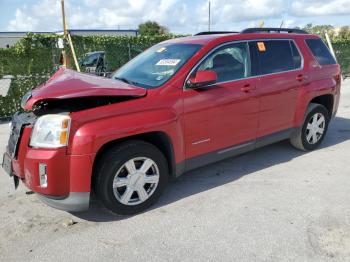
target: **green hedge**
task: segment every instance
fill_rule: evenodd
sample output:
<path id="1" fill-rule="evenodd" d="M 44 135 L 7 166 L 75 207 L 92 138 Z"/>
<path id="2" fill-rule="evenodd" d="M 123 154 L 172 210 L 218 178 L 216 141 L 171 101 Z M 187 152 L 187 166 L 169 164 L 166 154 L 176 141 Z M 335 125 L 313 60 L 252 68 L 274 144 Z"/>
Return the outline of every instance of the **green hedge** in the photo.
<path id="1" fill-rule="evenodd" d="M 336 55 L 337 60 L 341 67 L 342 73 L 345 76 L 350 76 L 350 40 L 344 40 L 340 41 L 336 41 L 332 44 Z"/>
<path id="2" fill-rule="evenodd" d="M 5 75 L 10 75 L 14 76 L 7 97 L 0 97 L 0 119 L 11 115 L 18 110 L 21 97 L 30 89 L 42 83 L 52 74 L 59 63 L 59 59 L 61 51 L 57 46 L 57 42 L 58 36 L 53 34 L 45 35 L 40 35 L 28 34 L 28 36 L 20 41 L 13 47 L 6 49 L 0 49 L 0 79 Z M 80 57 L 87 52 L 104 50 L 106 53 L 106 58 L 108 67 L 107 71 L 114 71 L 135 56 L 146 49 L 159 42 L 176 37 L 175 35 L 161 35 L 157 36 L 141 36 L 137 37 L 121 36 L 89 36 L 85 37 L 79 36 L 73 36 L 73 41 L 76 51 L 77 56 Z M 334 47 L 338 61 L 341 66 L 344 75 L 350 75 L 350 40 L 334 41 Z M 71 56 L 69 46 L 65 42 L 65 49 L 69 56 Z M 73 59 L 70 59 L 69 67 L 74 68 Z"/>
<path id="3" fill-rule="evenodd" d="M 57 42 L 58 36 L 53 34 L 47 35 L 38 35 L 30 34 L 12 47 L 7 49 L 0 49 L 0 79 L 5 75 L 12 75 L 13 77 L 7 97 L 0 97 L 0 118 L 7 118 L 20 109 L 20 101 L 22 96 L 29 90 L 45 82 L 59 64 L 59 60 L 61 51 L 57 46 Z M 137 37 L 121 36 L 89 36 L 85 37 L 79 36 L 72 36 L 77 56 L 80 57 L 88 52 L 102 50 L 106 51 L 106 58 L 108 66 L 107 70 L 114 71 L 135 56 L 155 44 L 168 39 L 174 38 L 176 35 L 161 35 L 157 36 L 141 36 Z M 68 44 L 65 41 L 64 46 L 69 58 L 69 67 L 75 68 Z"/>
<path id="4" fill-rule="evenodd" d="M 33 87 L 35 87 L 43 83 L 50 75 L 37 75 L 35 76 L 23 77 L 19 76 L 12 79 L 10 88 L 8 93 L 6 97 L 0 97 L 0 118 L 6 118 L 13 115 L 16 112 L 20 110 L 20 105 L 21 99 L 25 93 L 29 91 Z"/>
<path id="5" fill-rule="evenodd" d="M 85 53 L 93 51 L 105 51 L 106 53 L 107 71 L 113 71 L 120 67 L 137 55 L 155 44 L 175 37 L 174 35 L 160 35 L 158 36 L 142 36 L 136 37 L 120 36 L 116 37 L 112 36 L 74 36 L 72 37 L 77 57 L 82 57 Z M 66 52 L 71 56 L 69 47 Z M 71 59 L 70 63 L 73 68 L 73 62 Z"/>

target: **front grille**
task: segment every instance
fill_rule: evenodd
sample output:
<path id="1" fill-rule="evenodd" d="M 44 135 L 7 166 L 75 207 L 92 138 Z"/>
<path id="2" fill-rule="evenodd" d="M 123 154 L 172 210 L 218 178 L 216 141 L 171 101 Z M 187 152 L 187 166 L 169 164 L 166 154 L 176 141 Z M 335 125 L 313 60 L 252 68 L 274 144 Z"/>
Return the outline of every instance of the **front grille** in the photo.
<path id="1" fill-rule="evenodd" d="M 17 113 L 13 116 L 11 124 L 11 131 L 8 143 L 8 151 L 10 154 L 12 158 L 17 158 L 18 152 L 18 148 L 23 130 L 23 129 L 26 125 L 30 125 L 34 123 L 36 118 L 34 114 L 32 113 Z"/>

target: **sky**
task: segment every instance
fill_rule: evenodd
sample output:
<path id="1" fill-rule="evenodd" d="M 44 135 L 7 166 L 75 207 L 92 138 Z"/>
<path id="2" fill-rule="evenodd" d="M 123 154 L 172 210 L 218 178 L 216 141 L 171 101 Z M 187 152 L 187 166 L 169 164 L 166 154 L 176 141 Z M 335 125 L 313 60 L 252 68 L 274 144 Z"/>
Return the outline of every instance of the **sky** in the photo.
<path id="1" fill-rule="evenodd" d="M 72 29 L 137 29 L 138 24 L 150 20 L 156 21 L 165 26 L 173 33 L 190 34 L 208 30 L 208 0 L 80 0 L 65 0 L 68 27 Z M 235 31 L 250 27 L 258 26 L 263 20 L 266 27 L 279 27 L 283 20 L 285 27 L 303 26 L 308 23 L 319 24 L 330 24 L 336 26 L 350 25 L 350 0 L 211 0 L 212 25 L 211 30 L 230 30 Z M 53 31 L 62 30 L 60 0 L 0 0 L 0 31 Z"/>

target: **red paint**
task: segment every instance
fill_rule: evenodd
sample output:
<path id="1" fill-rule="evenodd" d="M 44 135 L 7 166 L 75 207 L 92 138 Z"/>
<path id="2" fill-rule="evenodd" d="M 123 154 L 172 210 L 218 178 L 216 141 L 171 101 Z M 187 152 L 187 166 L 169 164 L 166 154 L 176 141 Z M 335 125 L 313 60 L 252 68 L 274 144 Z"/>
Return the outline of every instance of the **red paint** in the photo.
<path id="1" fill-rule="evenodd" d="M 34 104 L 41 100 L 56 99 L 61 99 L 83 97 L 110 96 L 145 96 L 148 90 L 133 86 L 127 84 L 116 80 L 98 77 L 91 75 L 84 74 L 68 69 L 62 69 L 62 68 L 54 74 L 46 83 L 32 91 L 32 96 L 27 103 L 25 109 L 30 110 Z"/>
<path id="2" fill-rule="evenodd" d="M 217 75 L 215 71 L 209 70 L 199 70 L 194 77 L 190 77 L 189 79 L 190 83 L 196 86 L 200 85 L 211 84 L 216 82 L 217 80 Z"/>
<path id="3" fill-rule="evenodd" d="M 72 122 L 68 147 L 54 150 L 33 149 L 28 146 L 32 127 L 25 128 L 20 144 L 18 160 L 14 160 L 13 165 L 16 175 L 24 179 L 27 186 L 35 192 L 51 195 L 66 195 L 70 192 L 89 192 L 91 187 L 91 178 L 95 156 L 106 143 L 131 136 L 152 132 L 161 132 L 167 135 L 172 143 L 175 162 L 180 163 L 189 158 L 201 155 L 216 150 L 243 143 L 291 127 L 298 127 L 302 124 L 306 108 L 313 97 L 325 94 L 332 94 L 335 98 L 333 113 L 337 111 L 340 90 L 339 65 L 319 67 L 304 42 L 304 38 L 318 38 L 312 35 L 274 34 L 253 34 L 209 35 L 170 40 L 168 42 L 203 44 L 203 46 L 169 81 L 159 88 L 148 90 L 126 84 L 115 80 L 105 79 L 74 72 L 70 70 L 60 70 L 44 85 L 34 90 L 33 95 L 26 105 L 26 109 L 31 109 L 34 104 L 43 99 L 58 99 L 88 96 L 136 96 L 140 98 L 90 109 L 70 114 Z M 217 84 L 205 89 L 183 89 L 185 79 L 195 64 L 213 48 L 223 43 L 236 40 L 277 39 L 281 38 L 294 39 L 304 57 L 304 69 L 271 75 L 261 76 Z M 40 188 L 37 173 L 38 165 L 42 162 L 47 163 L 49 180 L 47 189 Z M 213 74 L 198 76 L 198 81 L 213 79 Z"/>

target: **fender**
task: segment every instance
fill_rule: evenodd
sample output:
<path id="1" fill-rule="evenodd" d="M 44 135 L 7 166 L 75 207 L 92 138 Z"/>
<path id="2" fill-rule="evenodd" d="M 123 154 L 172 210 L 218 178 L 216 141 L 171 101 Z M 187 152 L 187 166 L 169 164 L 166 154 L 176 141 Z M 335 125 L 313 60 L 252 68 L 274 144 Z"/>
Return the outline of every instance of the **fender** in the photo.
<path id="1" fill-rule="evenodd" d="M 128 114 L 113 116 L 85 123 L 80 126 L 76 129 L 72 130 L 70 142 L 70 150 L 69 154 L 76 155 L 96 154 L 102 146 L 112 141 L 128 137 L 151 132 L 163 132 L 172 140 L 175 157 L 175 161 L 178 162 L 182 161 L 184 157 L 184 142 L 181 121 L 175 111 L 176 110 L 164 108 L 162 109 L 151 109 L 146 111 L 136 112 Z"/>
<path id="2" fill-rule="evenodd" d="M 301 88 L 298 96 L 296 110 L 294 120 L 294 127 L 300 127 L 303 123 L 305 114 L 309 104 L 314 98 L 320 96 L 330 94 L 335 95 L 336 89 L 337 84 L 335 80 L 330 78 L 326 78 L 328 79 L 323 79 L 309 82 L 302 88 Z"/>

